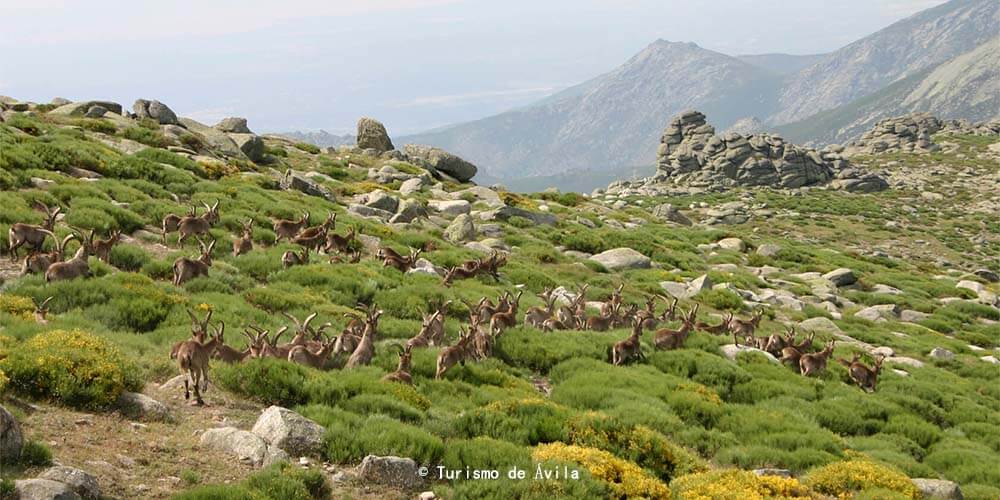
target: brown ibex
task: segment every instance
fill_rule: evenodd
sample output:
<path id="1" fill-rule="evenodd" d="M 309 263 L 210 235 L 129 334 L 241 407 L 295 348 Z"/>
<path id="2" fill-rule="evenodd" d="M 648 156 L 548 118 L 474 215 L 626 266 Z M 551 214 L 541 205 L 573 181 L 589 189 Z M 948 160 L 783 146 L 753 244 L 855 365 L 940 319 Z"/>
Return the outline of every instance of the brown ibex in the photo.
<path id="1" fill-rule="evenodd" d="M 364 331 L 361 340 L 347 361 L 345 368 L 349 369 L 369 364 L 373 358 L 375 353 L 375 348 L 374 344 L 377 331 L 378 319 L 384 311 L 376 309 L 374 303 L 368 310 Z"/>
<path id="2" fill-rule="evenodd" d="M 421 347 L 425 347 L 430 345 L 431 337 L 431 330 L 436 323 L 436 319 L 439 314 L 436 312 L 424 317 L 422 321 L 421 328 L 415 336 L 409 339 L 406 343 L 406 348 Z"/>
<path id="3" fill-rule="evenodd" d="M 318 350 L 314 352 L 309 350 L 308 346 L 304 345 L 296 345 L 290 348 L 287 357 L 288 361 L 319 369 L 324 369 L 328 362 L 330 356 L 334 350 L 336 338 L 326 338 Z"/>
<path id="4" fill-rule="evenodd" d="M 179 235 L 178 244 L 183 244 L 185 240 L 191 237 L 196 237 L 208 234 L 212 226 L 219 221 L 220 216 L 218 211 L 219 201 L 217 201 L 212 205 L 203 204 L 208 211 L 200 216 L 186 216 L 179 221 L 178 226 L 178 231 Z"/>
<path id="5" fill-rule="evenodd" d="M 72 239 L 78 239 L 78 235 L 74 233 L 69 234 L 60 242 L 51 231 L 43 230 L 47 235 L 51 235 L 55 244 L 53 251 L 46 253 L 33 252 L 26 257 L 22 264 L 21 271 L 22 276 L 30 274 L 45 273 L 53 263 L 61 262 L 64 258 L 64 252 L 66 244 Z"/>
<path id="6" fill-rule="evenodd" d="M 89 255 L 88 247 L 85 245 L 81 245 L 72 258 L 66 261 L 52 263 L 45 272 L 45 276 L 46 282 L 69 280 L 81 277 L 85 278 L 91 275 L 88 261 Z"/>
<path id="7" fill-rule="evenodd" d="M 838 362 L 848 368 L 849 375 L 858 385 L 862 389 L 869 392 L 874 392 L 876 389 L 877 379 L 880 374 L 882 365 L 885 359 L 885 355 L 878 355 L 875 359 L 873 368 L 869 368 L 859 361 L 860 354 L 855 354 L 850 361 L 840 358 L 837 359 Z"/>
<path id="8" fill-rule="evenodd" d="M 803 376 L 807 376 L 818 373 L 826 369 L 828 358 L 832 355 L 834 347 L 835 341 L 831 341 L 822 351 L 816 353 L 802 354 L 799 360 L 799 364 L 800 372 Z"/>
<path id="9" fill-rule="evenodd" d="M 517 316 L 520 299 L 523 293 L 521 289 L 512 300 L 508 300 L 507 307 L 504 311 L 499 311 L 493 314 L 490 319 L 490 330 L 496 332 L 501 332 L 507 328 L 514 328 L 517 324 Z"/>
<path id="10" fill-rule="evenodd" d="M 619 316 L 621 303 L 611 305 L 609 308 L 602 307 L 601 315 L 588 318 L 585 323 L 585 329 L 593 331 L 606 331 L 617 326 L 620 320 Z"/>
<path id="11" fill-rule="evenodd" d="M 292 250 L 285 251 L 283 254 L 281 259 L 283 268 L 287 269 L 297 265 L 305 265 L 309 263 L 309 248 L 304 246 L 298 254 Z"/>
<path id="12" fill-rule="evenodd" d="M 8 242 L 11 261 L 15 262 L 19 259 L 18 250 L 21 246 L 27 245 L 37 252 L 41 251 L 45 239 L 53 230 L 56 220 L 62 209 L 58 206 L 53 209 L 41 202 L 35 202 L 35 208 L 39 209 L 44 211 L 46 216 L 45 221 L 41 226 L 32 224 L 18 223 L 11 225 L 8 231 Z"/>
<path id="13" fill-rule="evenodd" d="M 204 320 L 199 320 L 191 309 L 185 309 L 191 320 L 191 337 L 201 343 L 204 343 L 208 334 L 208 325 L 214 311 L 210 308 L 207 312 Z M 174 344 L 171 350 L 170 359 L 176 359 L 177 351 L 184 341 L 181 341 Z"/>
<path id="14" fill-rule="evenodd" d="M 301 219 L 297 221 L 291 220 L 280 219 L 273 222 L 273 230 L 276 235 L 275 243 L 277 243 L 284 239 L 290 240 L 296 236 L 308 225 L 309 219 L 309 212 L 304 212 Z"/>
<path id="15" fill-rule="evenodd" d="M 196 207 L 192 206 L 184 217 L 171 213 L 167 214 L 161 221 L 161 239 L 163 244 L 166 245 L 166 234 L 173 232 L 178 231 L 182 219 L 192 217 L 196 217 Z"/>
<path id="16" fill-rule="evenodd" d="M 632 331 L 629 337 L 621 341 L 615 343 L 611 348 L 610 356 L 612 364 L 619 366 L 623 365 L 634 359 L 644 359 L 645 357 L 641 348 L 642 322 L 634 319 Z"/>
<path id="17" fill-rule="evenodd" d="M 450 286 L 455 279 L 465 279 L 473 277 L 479 274 L 479 267 L 472 269 L 462 266 L 449 268 L 442 280 L 442 284 L 447 287 Z"/>
<path id="18" fill-rule="evenodd" d="M 389 373 L 384 376 L 382 380 L 403 383 L 408 385 L 412 385 L 411 366 L 411 349 L 408 345 L 405 349 L 398 344 L 392 344 L 399 349 L 399 360 L 397 368 L 394 372 Z"/>
<path id="19" fill-rule="evenodd" d="M 612 295 L 608 301 L 602 303 L 600 310 L 601 316 L 611 316 L 613 309 L 620 309 L 620 305 L 622 304 L 622 292 L 624 287 L 624 283 L 621 283 L 612 293 Z"/>
<path id="20" fill-rule="evenodd" d="M 355 226 L 351 226 L 346 234 L 342 236 L 335 233 L 329 233 L 326 237 L 326 243 L 324 249 L 325 253 L 332 253 L 334 250 L 340 253 L 346 253 L 350 248 L 358 233 Z"/>
<path id="21" fill-rule="evenodd" d="M 404 273 L 411 269 L 416 263 L 422 250 L 420 249 L 410 249 L 409 255 L 405 257 L 401 256 L 397 253 L 388 249 L 390 252 L 382 252 L 388 248 L 384 247 L 380 248 L 378 256 L 383 259 L 383 267 L 393 267 Z"/>
<path id="22" fill-rule="evenodd" d="M 471 355 L 471 343 L 473 335 L 460 328 L 459 331 L 459 338 L 455 344 L 451 346 L 443 348 L 439 353 L 436 363 L 435 379 L 441 379 L 447 370 L 460 363 L 464 365 L 465 360 Z"/>
<path id="23" fill-rule="evenodd" d="M 751 319 L 745 320 L 738 318 L 732 318 L 728 324 L 730 332 L 733 334 L 734 342 L 738 347 L 740 344 L 739 337 L 743 337 L 745 339 L 748 337 L 752 337 L 763 315 L 763 310 L 757 310 L 752 314 Z"/>
<path id="24" fill-rule="evenodd" d="M 233 256 L 239 256 L 250 252 L 253 248 L 253 218 L 249 218 L 246 222 L 242 223 L 242 230 L 241 237 L 233 241 Z"/>
<path id="25" fill-rule="evenodd" d="M 553 295 L 551 288 L 546 287 L 542 292 L 535 295 L 545 303 L 544 307 L 536 306 L 532 306 L 525 311 L 524 318 L 524 324 L 530 326 L 541 328 L 545 321 L 551 318 L 555 312 L 554 305 L 556 299 Z"/>
<path id="26" fill-rule="evenodd" d="M 209 361 L 218 346 L 223 343 L 224 322 L 220 322 L 221 327 L 214 327 L 215 333 L 208 342 L 203 343 L 193 339 L 184 342 L 179 346 L 176 357 L 179 369 L 182 375 L 186 375 L 185 382 L 185 400 L 190 398 L 189 381 L 193 386 L 193 390 L 195 397 L 195 405 L 205 405 L 200 393 L 206 390 L 210 381 L 209 376 Z"/>
<path id="27" fill-rule="evenodd" d="M 95 230 L 91 230 L 89 234 L 81 242 L 88 247 L 88 252 L 92 255 L 96 256 L 102 262 L 108 263 L 110 258 L 110 253 L 113 248 L 120 240 L 122 232 L 119 230 L 112 230 L 108 238 L 104 239 L 96 238 L 96 234 Z M 85 233 L 77 228 L 77 232 L 82 235 Z"/>
<path id="28" fill-rule="evenodd" d="M 336 224 L 336 212 L 331 212 L 326 220 L 318 226 L 310 227 L 303 230 L 292 239 L 292 243 L 297 244 L 314 251 L 318 251 L 326 242 L 328 232 L 332 230 Z"/>
<path id="29" fill-rule="evenodd" d="M 694 326 L 696 316 L 699 305 L 695 304 L 694 306 L 683 319 L 681 327 L 677 330 L 673 330 L 665 328 L 657 331 L 654 338 L 654 345 L 657 350 L 667 350 L 678 349 L 683 346 Z"/>
<path id="30" fill-rule="evenodd" d="M 242 351 L 240 351 L 226 344 L 223 338 L 220 335 L 220 344 L 217 346 L 212 358 L 228 364 L 238 363 L 243 362 L 253 357 L 253 350 L 251 346 L 249 346 Z"/>
<path id="31" fill-rule="evenodd" d="M 700 321 L 696 323 L 695 328 L 700 331 L 716 335 L 722 335 L 729 332 L 729 325 L 733 317 L 733 313 L 729 312 L 721 323 L 714 325 Z"/>
<path id="32" fill-rule="evenodd" d="M 36 323 L 44 325 L 48 325 L 47 315 L 49 312 L 48 304 L 53 298 L 51 295 L 39 303 L 33 297 L 32 300 L 35 305 L 34 316 Z"/>
<path id="33" fill-rule="evenodd" d="M 173 265 L 173 282 L 174 286 L 178 286 L 190 280 L 200 276 L 208 276 L 212 261 L 211 254 L 217 241 L 214 240 L 206 246 L 202 240 L 198 239 L 201 250 L 201 254 L 197 260 L 184 257 L 176 259 Z"/>

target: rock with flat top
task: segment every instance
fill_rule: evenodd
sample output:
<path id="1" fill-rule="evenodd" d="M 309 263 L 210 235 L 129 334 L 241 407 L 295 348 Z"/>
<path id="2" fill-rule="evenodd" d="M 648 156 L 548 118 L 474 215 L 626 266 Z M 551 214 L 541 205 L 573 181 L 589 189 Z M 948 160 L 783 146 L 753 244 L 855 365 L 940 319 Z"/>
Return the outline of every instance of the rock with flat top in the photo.
<path id="1" fill-rule="evenodd" d="M 964 497 L 958 484 L 952 481 L 939 479 L 919 478 L 910 479 L 926 500 L 963 500 Z"/>
<path id="2" fill-rule="evenodd" d="M 14 482 L 15 492 L 14 498 L 21 500 L 78 500 L 82 497 L 72 489 L 72 487 L 64 483 L 47 479 L 36 478 L 34 479 L 18 480 Z"/>
<path id="3" fill-rule="evenodd" d="M 268 446 L 264 439 L 257 434 L 232 427 L 224 427 L 206 430 L 200 438 L 200 445 L 219 450 L 234 456 L 239 460 L 254 466 L 261 466 L 267 453 Z"/>
<path id="4" fill-rule="evenodd" d="M 423 480 L 419 474 L 416 462 L 412 459 L 393 456 L 382 456 L 368 455 L 363 460 L 358 470 L 359 479 L 366 483 L 389 486 L 406 490 L 411 490 L 419 488 L 423 485 Z"/>
<path id="5" fill-rule="evenodd" d="M 68 485 L 72 490 L 83 498 L 89 500 L 98 500 L 101 496 L 101 490 L 97 480 L 94 476 L 82 470 L 73 467 L 63 466 L 55 466 L 48 469 L 38 476 L 41 479 L 45 479 L 59 482 Z"/>
<path id="6" fill-rule="evenodd" d="M 600 263 L 605 268 L 612 271 L 627 269 L 651 268 L 651 260 L 641 253 L 633 249 L 624 247 L 610 250 L 591 256 L 590 260 Z"/>
<path id="7" fill-rule="evenodd" d="M 125 391 L 121 393 L 117 401 L 117 407 L 122 413 L 130 418 L 149 421 L 171 421 L 171 415 L 167 406 L 160 402 L 144 394 Z"/>
<path id="8" fill-rule="evenodd" d="M 323 447 L 324 428 L 315 422 L 291 410 L 277 406 L 271 406 L 262 413 L 253 427 L 252 432 L 263 438 L 270 445 L 281 449 L 294 456 L 302 456 L 319 454 Z"/>
<path id="9" fill-rule="evenodd" d="M 857 281 L 857 278 L 851 269 L 843 268 L 839 268 L 824 274 L 823 277 L 828 280 L 836 286 L 839 287 L 847 286 L 853 284 Z"/>

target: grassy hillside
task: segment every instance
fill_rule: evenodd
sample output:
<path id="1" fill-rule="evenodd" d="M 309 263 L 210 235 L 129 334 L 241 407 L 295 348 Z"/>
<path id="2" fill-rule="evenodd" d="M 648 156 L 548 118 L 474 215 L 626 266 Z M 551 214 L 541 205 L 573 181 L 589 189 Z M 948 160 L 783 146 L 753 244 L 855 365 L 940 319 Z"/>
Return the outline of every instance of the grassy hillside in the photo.
<path id="1" fill-rule="evenodd" d="M 865 196 L 824 189 L 739 191 L 668 198 L 591 199 L 574 194 L 497 195 L 506 204 L 555 215 L 557 223 L 547 227 L 517 216 L 488 229 L 512 250 L 499 282 L 485 276 L 442 287 L 440 278 L 383 267 L 367 248 L 359 263 L 332 263 L 317 255 L 310 265 L 282 268 L 281 254 L 297 246 L 276 241 L 270 220 L 310 212 L 313 225 L 335 211 L 339 235 L 349 226 L 395 250 L 424 247 L 423 257 L 442 267 L 485 255 L 443 238 L 447 217 L 391 225 L 359 217 L 345 209 L 351 197 L 380 188 L 398 196 L 399 181 L 381 186 L 367 179 L 368 167 L 420 172 L 419 167 L 356 152 L 332 154 L 268 137 L 266 162 L 211 160 L 212 150 L 188 138 L 198 157 L 163 149 L 182 146 L 155 126 L 35 114 L 0 122 L 0 247 L 7 247 L 8 227 L 17 222 L 42 223 L 34 202 L 63 207 L 65 215 L 53 231 L 61 237 L 74 228 L 126 234 L 105 263 L 89 258 L 94 277 L 47 284 L 42 275 L 18 276 L 19 265 L 0 258 L 0 392 L 34 446 L 97 476 L 104 493 L 115 497 L 244 498 L 253 495 L 274 498 L 412 498 L 414 492 L 363 483 L 352 470 L 366 454 L 408 456 L 421 465 L 454 469 L 526 468 L 529 479 L 431 481 L 423 488 L 445 498 L 718 497 L 793 497 L 920 498 L 909 478 L 942 478 L 960 483 L 966 499 L 1000 498 L 1000 368 L 989 360 L 1000 345 L 1000 309 L 983 303 L 1000 287 L 970 273 L 982 266 L 996 271 L 1000 234 L 990 181 L 1000 175 L 991 137 L 945 137 L 954 146 L 932 156 L 902 155 L 858 160 L 892 170 L 897 188 Z M 463 302 L 524 289 L 521 312 L 542 302 L 533 295 L 548 287 L 589 285 L 588 300 L 605 301 L 621 283 L 625 302 L 641 305 L 666 282 L 689 281 L 704 274 L 717 285 L 679 301 L 682 311 L 698 306 L 698 319 L 715 324 L 728 312 L 747 319 L 756 308 L 765 314 L 756 335 L 815 330 L 814 350 L 835 340 L 834 358 L 860 354 L 870 367 L 875 347 L 892 350 L 873 394 L 860 390 L 834 359 L 818 376 L 806 377 L 756 351 L 724 356 L 733 336 L 694 332 L 679 350 L 655 351 L 652 331 L 641 337 L 645 360 L 617 367 L 607 361 L 609 346 L 629 336 L 629 330 L 543 332 L 520 322 L 499 336 L 491 358 L 454 367 L 440 380 L 433 379 L 439 346 L 413 351 L 413 386 L 381 381 L 399 359 L 393 346 L 417 334 L 422 315 L 447 299 L 447 344 L 453 344 L 469 313 Z M 322 371 L 270 358 L 226 366 L 213 360 L 206 408 L 185 405 L 182 386 L 159 385 L 177 375 L 170 346 L 190 336 L 187 309 L 213 312 L 213 323 L 226 322 L 226 341 L 241 350 L 247 341 L 238 332 L 251 323 L 273 331 L 290 323 L 279 312 L 302 317 L 314 312 L 337 333 L 360 302 L 382 308 L 374 360 L 368 368 Z M 198 443 L 199 432 L 225 424 L 248 430 L 260 409 L 273 403 L 292 408 L 326 428 L 324 452 L 304 468 L 279 465 L 260 471 Z M 162 216 L 218 200 L 222 219 L 209 232 L 218 241 L 209 274 L 175 287 L 170 280 L 174 259 L 197 254 L 194 242 L 179 246 L 174 233 L 163 246 L 157 233 Z M 747 223 L 729 226 L 675 226 L 653 217 L 651 207 L 669 201 L 697 222 L 711 211 L 741 205 L 752 215 Z M 170 407 L 172 421 L 138 423 L 118 414 L 113 403 L 122 391 L 143 391 Z M 653 260 L 650 268 L 610 271 L 584 255 L 621 247 L 632 248 Z M 338 203 L 279 187 L 278 176 L 287 169 L 324 174 L 317 182 L 337 196 Z M 254 250 L 232 257 L 230 244 L 248 218 L 254 219 Z M 43 459 L 2 466 L 5 479 L 32 477 L 45 467 Z M 468 187 L 447 183 L 407 196 L 424 204 Z M 908 313 L 872 321 L 854 314 L 870 306 L 891 304 Z M 579 479 L 530 480 L 538 466 L 579 471 Z M 818 276 L 838 268 L 851 268 L 858 282 L 839 288 Z M 47 323 L 35 321 L 32 302 L 52 297 Z M 111 146 L 126 138 L 148 146 L 130 156 Z M 475 212 L 490 208 L 488 197 L 464 191 Z M 787 468 L 794 477 L 756 476 L 749 469 Z M 747 248 L 725 249 L 715 243 L 739 237 Z M 78 179 L 80 168 L 101 174 L 100 179 Z M 954 356 L 930 356 L 936 347 Z"/>

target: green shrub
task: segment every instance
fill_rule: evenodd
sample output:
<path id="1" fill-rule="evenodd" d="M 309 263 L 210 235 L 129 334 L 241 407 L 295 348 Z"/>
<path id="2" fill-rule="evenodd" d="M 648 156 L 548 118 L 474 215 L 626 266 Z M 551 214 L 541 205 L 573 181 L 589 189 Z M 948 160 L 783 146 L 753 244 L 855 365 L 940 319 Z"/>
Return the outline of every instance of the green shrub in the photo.
<path id="1" fill-rule="evenodd" d="M 454 470 L 463 470 L 467 467 L 474 470 L 496 470 L 504 472 L 515 466 L 526 470 L 531 467 L 530 449 L 505 441 L 484 437 L 477 437 L 469 440 L 456 440 L 448 441 L 441 462 L 446 468 Z"/>
<path id="2" fill-rule="evenodd" d="M 20 459 L 20 463 L 25 466 L 32 467 L 39 467 L 52 465 L 52 454 L 48 447 L 43 443 L 38 441 L 28 441 L 23 446 Z"/>
<path id="3" fill-rule="evenodd" d="M 17 498 L 17 494 L 15 484 L 13 480 L 5 477 L 6 478 L 0 478 L 0 500 L 14 500 Z"/>
<path id="4" fill-rule="evenodd" d="M 0 359 L 0 369 L 9 377 L 11 389 L 23 394 L 41 398 L 50 398 L 72 407 L 92 409 L 106 408 L 115 402 L 122 391 L 140 391 L 143 383 L 135 366 L 125 358 L 117 348 L 104 339 L 82 331 L 51 330 L 34 336 L 7 353 L 6 359 Z"/>
<path id="5" fill-rule="evenodd" d="M 216 366 L 213 371 L 213 377 L 221 386 L 231 391 L 267 405 L 290 406 L 303 403 L 307 400 L 304 384 L 309 377 L 309 370 L 300 365 L 272 358 L 260 358 L 237 364 Z"/>
<path id="6" fill-rule="evenodd" d="M 341 407 L 354 413 L 365 415 L 382 414 L 408 423 L 418 423 L 424 419 L 423 412 L 394 397 L 382 394 L 359 394 L 342 403 Z"/>
<path id="7" fill-rule="evenodd" d="M 720 310 L 738 311 L 743 308 L 743 301 L 741 297 L 731 290 L 725 289 L 710 289 L 708 290 L 703 290 L 697 294 L 694 300 L 698 301 L 711 307 Z"/>
<path id="8" fill-rule="evenodd" d="M 735 386 L 749 382 L 753 379 L 748 372 L 719 356 L 696 350 L 685 349 L 679 350 L 653 353 L 648 357 L 650 364 L 667 373 L 690 379 L 694 381 L 714 388 L 725 399 L 729 399 Z"/>
<path id="9" fill-rule="evenodd" d="M 212 485 L 200 486 L 174 496 L 174 500 L 285 500 L 323 500 L 331 497 L 332 489 L 324 474 L 318 470 L 312 469 L 305 470 L 280 462 L 250 476 L 244 482 L 234 485 Z"/>
<path id="10" fill-rule="evenodd" d="M 411 458 L 421 464 L 436 464 L 444 453 L 444 445 L 441 439 L 418 427 L 402 423 L 382 415 L 368 417 L 359 427 L 354 428 L 338 423 L 330 426 L 326 435 L 327 459 L 337 463 L 355 463 L 368 454 L 401 456 Z"/>
<path id="11" fill-rule="evenodd" d="M 167 140 L 159 130 L 154 130 L 144 127 L 129 127 L 121 131 L 121 137 L 141 143 L 154 148 L 164 148 L 167 144 Z"/>
<path id="12" fill-rule="evenodd" d="M 109 261 L 111 265 L 124 271 L 133 272 L 138 272 L 150 262 L 150 256 L 145 250 L 138 246 L 120 244 L 113 247 L 109 255 Z"/>
<path id="13" fill-rule="evenodd" d="M 903 414 L 891 416 L 883 429 L 883 432 L 903 435 L 917 443 L 926 449 L 941 438 L 941 430 L 936 426 L 912 415 Z"/>
<path id="14" fill-rule="evenodd" d="M 539 399 L 508 399 L 493 402 L 459 416 L 453 427 L 454 431 L 460 436 L 469 438 L 483 436 L 524 445 L 566 440 L 565 422 L 570 413 L 567 409 L 556 404 Z"/>
<path id="15" fill-rule="evenodd" d="M 318 154 L 321 152 L 319 147 L 315 145 L 308 143 L 300 142 L 294 144 L 294 147 L 305 152 L 313 154 Z"/>
<path id="16" fill-rule="evenodd" d="M 468 481 L 460 482 L 453 487 L 452 494 L 454 498 L 469 499 L 498 500 L 543 498 L 552 500 L 594 498 L 612 498 L 611 493 L 605 484 L 595 479 L 587 470 L 569 462 L 544 461 L 536 463 L 536 467 L 540 467 L 544 470 L 563 470 L 564 466 L 579 472 L 579 479 L 532 479 L 536 471 L 528 468 L 528 479 L 518 480 L 507 479 L 504 473 L 500 480 Z"/>

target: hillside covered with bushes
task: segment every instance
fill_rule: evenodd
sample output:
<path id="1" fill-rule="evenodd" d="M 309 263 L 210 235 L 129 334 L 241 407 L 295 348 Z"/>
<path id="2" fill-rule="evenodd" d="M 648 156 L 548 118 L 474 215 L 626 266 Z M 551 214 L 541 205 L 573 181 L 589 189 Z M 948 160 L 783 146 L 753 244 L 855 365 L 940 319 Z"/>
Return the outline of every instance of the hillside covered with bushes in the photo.
<path id="1" fill-rule="evenodd" d="M 884 172 L 891 189 L 864 195 L 819 187 L 792 189 L 677 190 L 649 196 L 626 189 L 584 195 L 552 191 L 523 195 L 467 183 L 447 157 L 356 147 L 323 148 L 250 132 L 245 122 L 209 127 L 186 119 L 63 111 L 69 105 L 8 105 L 0 125 L 0 389 L 0 402 L 22 433 L 17 451 L 0 446 L 0 499 L 57 463 L 91 474 L 102 495 L 118 498 L 409 498 L 430 490 L 439 498 L 919 498 L 928 491 L 959 486 L 966 499 L 1000 498 L 1000 311 L 998 305 L 1000 147 L 996 135 L 936 135 L 937 151 L 858 156 L 851 161 Z M 250 350 L 243 362 L 210 361 L 203 406 L 190 405 L 172 351 L 208 313 L 207 340 L 217 333 L 239 354 L 250 347 L 256 327 L 290 341 L 300 320 L 314 314 L 315 341 L 329 344 L 370 306 L 383 312 L 371 332 L 373 358 L 353 368 L 351 351 L 332 355 L 319 368 Z M 529 325 L 522 316 L 531 307 L 572 303 L 585 284 L 584 315 L 596 319 L 620 291 L 621 311 L 651 307 L 658 319 L 638 337 L 643 358 L 613 365 L 612 348 L 634 332 L 625 316 L 606 329 Z M 258 428 L 260 411 L 273 405 L 289 409 L 321 427 L 319 444 L 304 453 L 285 452 L 272 442 L 246 455 L 212 444 L 213 430 Z M 72 260 L 82 242 L 122 234 L 105 256 L 81 254 L 90 273 L 66 280 L 52 271 L 23 273 L 30 243 L 13 250 L 16 224 L 42 225 L 57 206 L 60 210 L 39 252 L 63 251 L 55 261 Z M 493 341 L 485 356 L 468 356 L 436 377 L 443 351 L 459 342 L 480 299 L 500 300 L 505 292 L 520 297 L 515 324 L 485 334 Z M 805 355 L 833 346 L 826 366 L 807 377 L 761 342 L 708 328 L 732 317 L 748 321 L 756 313 L 762 317 L 749 337 L 763 339 L 791 332 Z M 288 253 L 301 254 L 304 240 L 281 237 L 278 219 L 320 228 L 334 214 L 323 235 L 358 235 L 336 248 L 311 251 L 307 262 L 289 261 Z M 398 369 L 403 347 L 438 308 L 443 312 L 444 340 L 409 350 L 411 385 L 383 379 Z M 431 471 L 431 477 L 379 481 L 368 455 L 404 457 Z M 217 203 L 218 218 L 182 242 L 176 230 L 161 234 L 167 215 L 202 217 Z M 450 471 L 526 469 L 527 479 L 436 479 L 439 465 Z M 444 282 L 449 270 L 503 256 L 498 279 L 485 272 Z M 880 367 L 874 389 L 864 390 L 839 359 Z M 177 259 L 196 259 L 211 240 L 207 273 L 176 278 Z M 678 330 L 691 310 L 692 326 L 674 348 L 663 348 L 658 329 Z M 575 471 L 576 478 L 535 478 L 536 471 Z M 412 261 L 400 267 L 385 259 L 385 247 Z M 234 250 L 243 235 L 251 248 Z"/>

